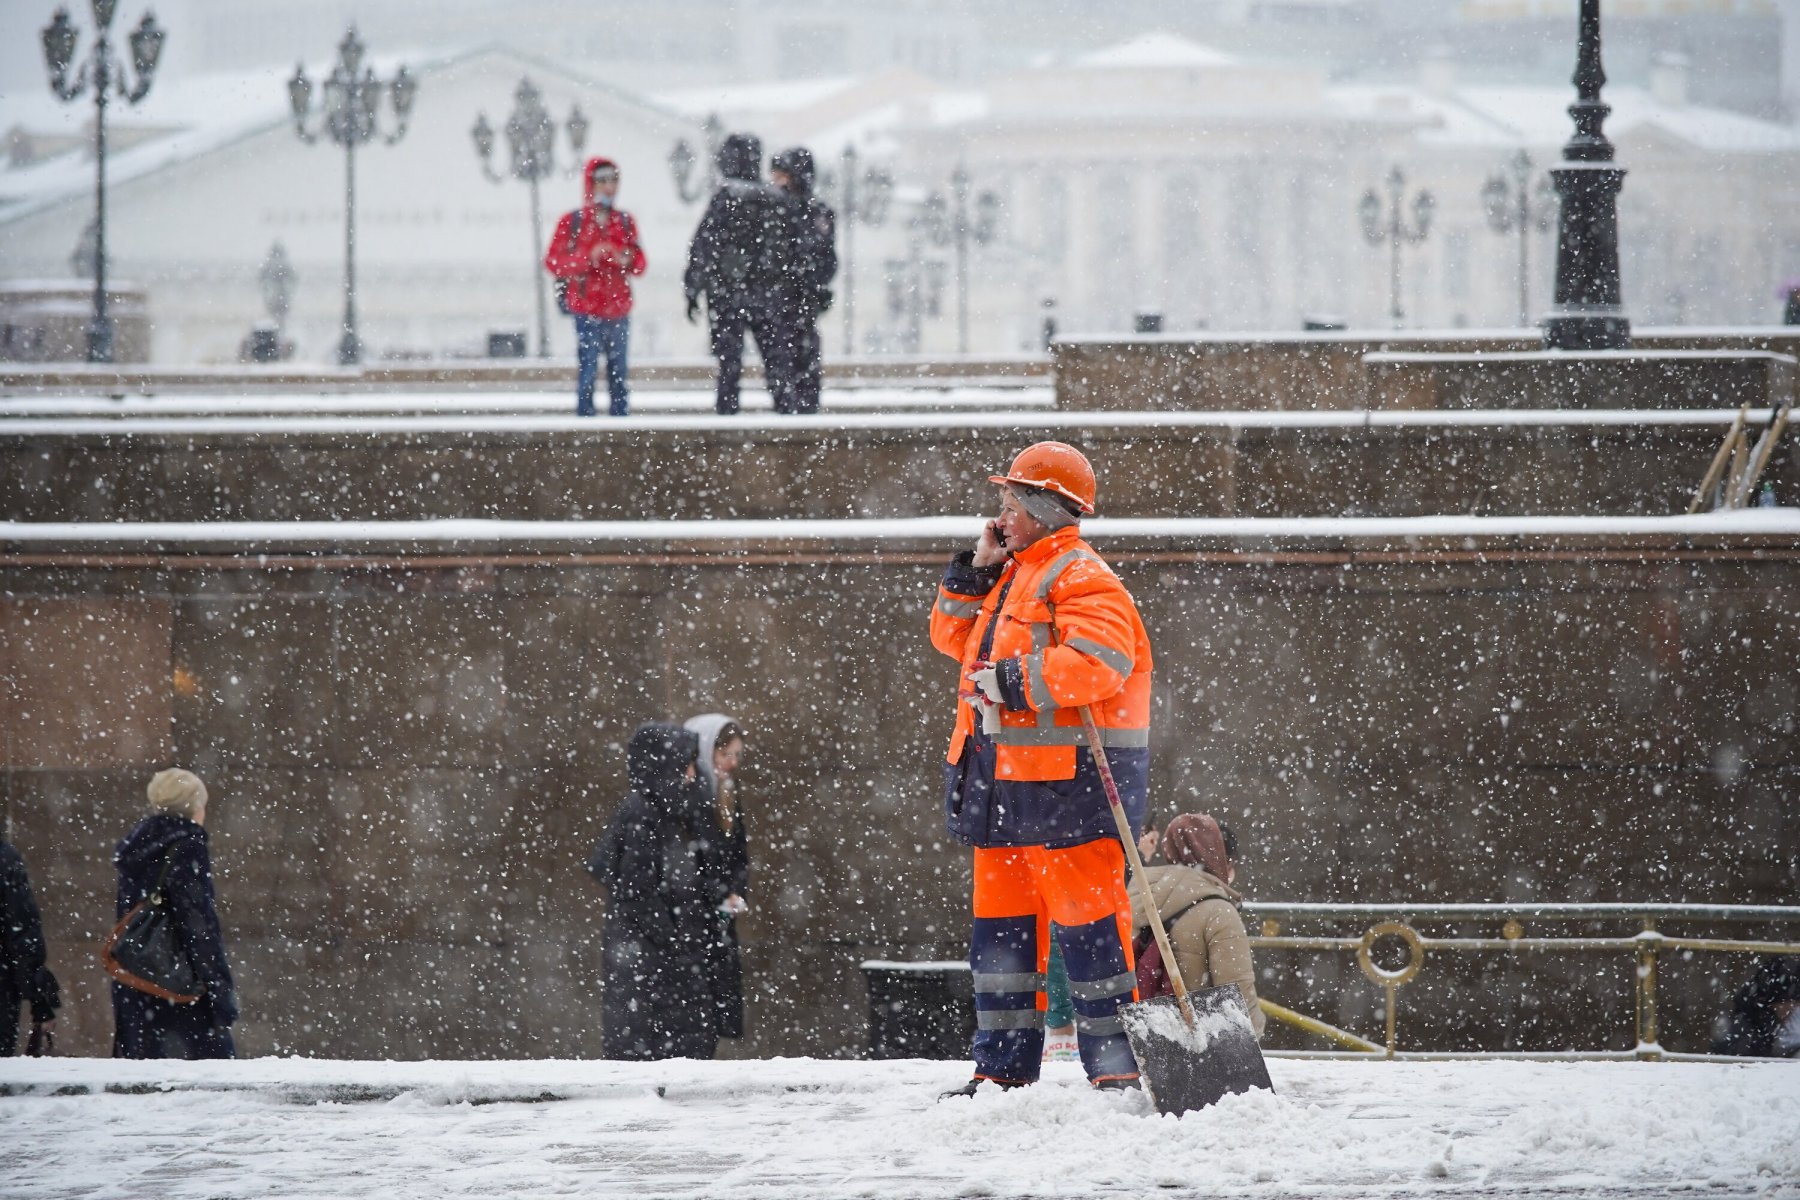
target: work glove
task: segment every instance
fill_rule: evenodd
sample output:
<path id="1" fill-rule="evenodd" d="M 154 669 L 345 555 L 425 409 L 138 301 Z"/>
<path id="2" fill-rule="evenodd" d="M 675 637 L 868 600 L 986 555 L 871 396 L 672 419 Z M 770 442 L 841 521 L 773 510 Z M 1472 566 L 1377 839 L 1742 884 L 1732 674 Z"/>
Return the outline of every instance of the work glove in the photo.
<path id="1" fill-rule="evenodd" d="M 691 323 L 697 323 L 700 306 L 698 297 L 694 295 L 688 295 L 686 303 L 686 312 L 687 320 Z"/>
<path id="2" fill-rule="evenodd" d="M 991 703 L 997 705 L 1003 703 L 1004 697 L 997 679 L 997 666 L 986 665 L 970 673 L 968 678 L 987 699 Z"/>
<path id="3" fill-rule="evenodd" d="M 1002 694 L 997 679 L 997 669 L 989 664 L 968 674 L 968 678 L 976 687 L 976 693 L 968 698 L 979 716 L 983 735 L 992 738 L 996 737 L 1002 728 L 1001 713 Z"/>

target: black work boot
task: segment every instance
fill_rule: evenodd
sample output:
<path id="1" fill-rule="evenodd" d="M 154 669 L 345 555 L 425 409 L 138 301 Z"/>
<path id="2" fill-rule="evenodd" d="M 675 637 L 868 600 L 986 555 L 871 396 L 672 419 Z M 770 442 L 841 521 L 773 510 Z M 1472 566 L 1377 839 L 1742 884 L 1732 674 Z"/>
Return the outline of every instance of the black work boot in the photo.
<path id="1" fill-rule="evenodd" d="M 1097 1090 L 1110 1091 L 1141 1090 L 1142 1086 L 1139 1077 L 1112 1076 L 1092 1081 L 1092 1086 Z"/>
<path id="2" fill-rule="evenodd" d="M 941 1100 L 956 1097 L 974 1097 L 982 1083 L 993 1083 L 1004 1091 L 1028 1086 L 1027 1082 L 1019 1081 L 991 1080 L 980 1077 L 974 1077 L 961 1087 L 941 1093 L 937 1099 Z"/>

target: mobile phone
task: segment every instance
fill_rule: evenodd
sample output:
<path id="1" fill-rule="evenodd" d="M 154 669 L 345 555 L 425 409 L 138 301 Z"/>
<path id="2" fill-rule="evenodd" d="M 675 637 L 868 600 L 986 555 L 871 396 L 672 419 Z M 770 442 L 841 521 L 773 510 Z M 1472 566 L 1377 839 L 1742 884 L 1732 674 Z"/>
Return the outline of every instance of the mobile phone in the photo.
<path id="1" fill-rule="evenodd" d="M 1007 539 L 1005 532 L 999 525 L 997 521 L 990 521 L 990 527 L 997 545 L 1003 547 L 1006 545 Z"/>

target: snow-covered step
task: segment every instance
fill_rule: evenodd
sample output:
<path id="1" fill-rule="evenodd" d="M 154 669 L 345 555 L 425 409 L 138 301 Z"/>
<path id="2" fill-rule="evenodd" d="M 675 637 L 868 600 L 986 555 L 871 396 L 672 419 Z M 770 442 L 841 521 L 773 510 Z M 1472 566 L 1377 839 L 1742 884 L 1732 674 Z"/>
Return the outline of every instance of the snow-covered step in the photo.
<path id="1" fill-rule="evenodd" d="M 0 398 L 0 423 L 23 417 L 94 417 L 125 418 L 206 416 L 241 417 L 526 415 L 573 416 L 574 397 L 568 390 L 535 389 L 515 392 L 453 390 L 360 392 L 171 391 L 150 394 L 16 395 Z M 826 414 L 884 412 L 1045 411 L 1055 408 L 1054 389 L 1048 385 L 938 385 L 827 387 L 821 401 Z M 635 414 L 713 414 L 715 401 L 711 389 L 636 389 L 631 404 Z M 740 400 L 745 413 L 773 413 L 773 404 L 766 389 L 745 389 Z"/>

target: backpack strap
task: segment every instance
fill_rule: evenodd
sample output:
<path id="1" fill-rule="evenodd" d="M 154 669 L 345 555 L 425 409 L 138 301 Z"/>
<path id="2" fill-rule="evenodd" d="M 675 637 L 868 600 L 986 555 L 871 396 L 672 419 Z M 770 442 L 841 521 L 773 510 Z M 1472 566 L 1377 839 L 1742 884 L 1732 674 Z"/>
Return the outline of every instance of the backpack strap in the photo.
<path id="1" fill-rule="evenodd" d="M 1211 899 L 1223 899 L 1222 897 L 1208 896 L 1191 902 L 1181 907 L 1171 914 L 1165 915 L 1162 919 L 1165 930 L 1172 931 L 1174 924 L 1191 910 Z"/>

